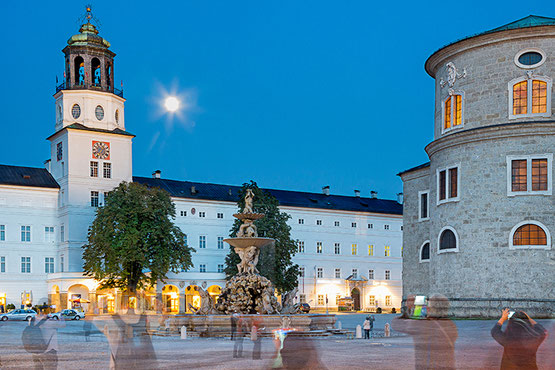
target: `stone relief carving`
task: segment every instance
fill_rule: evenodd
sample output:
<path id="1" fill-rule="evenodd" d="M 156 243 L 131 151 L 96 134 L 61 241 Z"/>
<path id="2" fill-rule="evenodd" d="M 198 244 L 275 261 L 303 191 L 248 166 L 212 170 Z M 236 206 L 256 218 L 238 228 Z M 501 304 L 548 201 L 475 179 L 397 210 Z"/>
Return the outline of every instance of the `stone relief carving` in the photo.
<path id="1" fill-rule="evenodd" d="M 447 73 L 447 81 L 446 81 L 442 78 L 440 81 L 440 86 L 443 88 L 446 84 L 447 86 L 448 83 L 449 87 L 453 87 L 457 79 L 465 78 L 467 74 L 466 70 L 464 67 L 461 73 L 456 67 L 454 63 L 450 62 L 449 61 L 446 65 Z"/>

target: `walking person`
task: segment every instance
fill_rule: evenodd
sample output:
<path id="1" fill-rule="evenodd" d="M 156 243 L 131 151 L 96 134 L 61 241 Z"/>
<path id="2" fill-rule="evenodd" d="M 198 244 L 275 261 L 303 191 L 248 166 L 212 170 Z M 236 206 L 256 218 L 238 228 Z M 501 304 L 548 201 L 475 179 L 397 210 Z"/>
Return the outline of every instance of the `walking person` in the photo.
<path id="1" fill-rule="evenodd" d="M 510 311 L 507 307 L 502 311 L 502 315 L 491 331 L 491 335 L 504 349 L 500 368 L 503 370 L 507 369 L 538 369 L 536 361 L 536 354 L 539 347 L 547 336 L 547 332 L 545 328 L 531 318 L 528 314 L 523 311 Z M 505 322 L 508 322 L 503 332 L 502 327 Z"/>
<path id="2" fill-rule="evenodd" d="M 231 319 L 231 340 L 234 340 L 236 335 L 237 329 L 237 324 L 239 315 L 238 314 L 236 310 L 231 316 L 230 321 Z"/>
<path id="3" fill-rule="evenodd" d="M 370 324 L 370 336 L 372 339 L 373 335 L 373 327 L 375 319 L 376 318 L 372 315 L 371 314 L 369 318 Z"/>
<path id="4" fill-rule="evenodd" d="M 370 318 L 368 315 L 365 320 L 363 324 L 364 335 L 364 339 L 370 339 L 370 335 L 371 325 Z"/>
<path id="5" fill-rule="evenodd" d="M 252 360 L 256 360 L 261 358 L 261 335 L 260 331 L 262 330 L 261 326 L 262 322 L 260 317 L 253 317 L 252 321 L 251 330 L 251 341 L 253 341 L 253 345 Z"/>
<path id="6" fill-rule="evenodd" d="M 241 358 L 242 356 L 243 344 L 244 335 L 249 332 L 250 332 L 245 320 L 242 316 L 238 320 L 237 324 L 237 328 L 234 340 L 233 358 Z"/>

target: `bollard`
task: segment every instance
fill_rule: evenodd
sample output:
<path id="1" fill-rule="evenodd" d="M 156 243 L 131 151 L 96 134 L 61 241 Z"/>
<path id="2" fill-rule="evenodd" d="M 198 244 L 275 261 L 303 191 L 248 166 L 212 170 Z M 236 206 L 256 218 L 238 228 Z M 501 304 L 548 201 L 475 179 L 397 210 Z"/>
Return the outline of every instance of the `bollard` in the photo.
<path id="1" fill-rule="evenodd" d="M 362 337 L 362 330 L 361 325 L 357 325 L 356 328 L 356 337 L 357 339 L 361 339 Z"/>
<path id="2" fill-rule="evenodd" d="M 342 330 L 342 325 L 341 321 L 338 320 L 336 323 L 337 324 L 337 328 L 338 330 Z"/>
<path id="3" fill-rule="evenodd" d="M 384 336 L 386 337 L 390 337 L 390 324 L 388 323 L 386 323 L 384 327 Z"/>
<path id="4" fill-rule="evenodd" d="M 182 340 L 187 339 L 187 328 L 184 326 L 182 326 L 181 329 L 181 338 Z"/>
<path id="5" fill-rule="evenodd" d="M 165 320 L 165 330 L 168 331 L 170 330 L 170 320 L 169 318 Z"/>

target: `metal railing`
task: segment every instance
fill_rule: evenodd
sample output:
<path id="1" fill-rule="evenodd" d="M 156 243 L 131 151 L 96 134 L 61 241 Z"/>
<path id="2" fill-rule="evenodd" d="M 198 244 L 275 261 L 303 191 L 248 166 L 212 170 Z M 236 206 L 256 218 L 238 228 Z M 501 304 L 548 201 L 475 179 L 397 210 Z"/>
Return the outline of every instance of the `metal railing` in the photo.
<path id="1" fill-rule="evenodd" d="M 57 85 L 55 89 L 56 93 L 62 90 L 69 89 L 76 89 L 74 90 L 83 89 L 87 89 L 91 88 L 95 90 L 97 90 L 101 88 L 100 86 L 94 85 L 89 87 L 85 85 L 76 85 L 72 87 L 66 87 L 66 83 L 62 82 L 61 84 Z M 112 93 L 118 96 L 123 98 L 123 89 L 118 89 L 114 87 Z"/>

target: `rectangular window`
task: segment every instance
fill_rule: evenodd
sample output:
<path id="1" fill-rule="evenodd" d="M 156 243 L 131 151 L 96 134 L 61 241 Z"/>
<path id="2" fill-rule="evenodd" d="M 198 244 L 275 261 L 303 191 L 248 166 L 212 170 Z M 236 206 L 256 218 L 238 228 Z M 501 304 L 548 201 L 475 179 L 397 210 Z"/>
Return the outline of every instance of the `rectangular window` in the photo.
<path id="1" fill-rule="evenodd" d="M 553 154 L 544 154 L 542 155 L 536 155 L 520 157 L 510 156 L 507 157 L 507 172 L 508 196 L 531 194 L 552 195 L 552 166 Z"/>
<path id="2" fill-rule="evenodd" d="M 374 256 L 374 245 L 368 245 L 368 255 L 370 256 Z"/>
<path id="3" fill-rule="evenodd" d="M 206 272 L 206 264 L 200 264 L 199 267 L 199 272 L 204 273 Z"/>
<path id="4" fill-rule="evenodd" d="M 206 236 L 199 236 L 199 248 L 202 249 L 206 248 Z"/>
<path id="5" fill-rule="evenodd" d="M 98 207 L 99 205 L 99 192 L 97 191 L 91 191 L 91 195 L 90 202 L 91 207 Z"/>
<path id="6" fill-rule="evenodd" d="M 543 81 L 539 80 L 533 80 L 532 87 L 532 113 L 534 114 L 547 112 L 547 83 Z"/>
<path id="7" fill-rule="evenodd" d="M 422 191 L 418 193 L 419 195 L 419 221 L 429 220 L 429 190 L 425 190 L 427 191 Z M 401 229 L 402 231 L 402 227 L 401 225 Z"/>
<path id="8" fill-rule="evenodd" d="M 355 279 L 359 278 L 358 277 L 358 270 L 357 268 L 353 268 L 352 271 L 352 277 Z"/>
<path id="9" fill-rule="evenodd" d="M 111 178 L 111 163 L 103 163 L 103 177 L 106 178 Z"/>
<path id="10" fill-rule="evenodd" d="M 340 279 L 341 277 L 341 269 L 339 268 L 335 268 L 335 277 L 336 279 Z"/>
<path id="11" fill-rule="evenodd" d="M 385 224 L 387 225 L 384 225 L 384 230 L 389 230 L 389 225 Z"/>
<path id="12" fill-rule="evenodd" d="M 375 306 L 376 300 L 375 301 L 375 297 L 374 295 L 370 295 L 369 298 L 369 305 L 371 306 Z"/>
<path id="13" fill-rule="evenodd" d="M 24 242 L 30 242 L 31 240 L 31 226 L 21 226 L 21 241 Z"/>
<path id="14" fill-rule="evenodd" d="M 299 275 L 300 277 L 304 277 L 305 275 L 305 267 L 299 267 Z"/>
<path id="15" fill-rule="evenodd" d="M 21 273 L 31 273 L 31 257 L 21 257 Z"/>
<path id="16" fill-rule="evenodd" d="M 5 237 L 7 236 L 5 236 L 6 230 L 5 225 L 0 225 L 0 241 L 5 241 Z"/>
<path id="17" fill-rule="evenodd" d="M 341 254 L 340 245 L 340 243 L 335 243 L 334 247 L 334 251 L 336 255 L 337 255 Z"/>
<path id="18" fill-rule="evenodd" d="M 184 234 L 184 239 L 185 245 L 188 245 L 188 238 L 187 234 Z"/>
<path id="19" fill-rule="evenodd" d="M 318 267 L 317 270 L 317 278 L 323 278 L 323 269 L 322 267 Z"/>
<path id="20" fill-rule="evenodd" d="M 49 226 L 45 227 L 45 233 L 44 238 L 45 242 L 49 243 L 53 243 L 55 240 L 54 227 L 50 227 Z"/>
<path id="21" fill-rule="evenodd" d="M 298 219 L 298 224 L 303 225 L 304 223 L 304 219 Z"/>
<path id="22" fill-rule="evenodd" d="M 222 264 L 218 264 L 218 268 L 217 272 L 219 273 L 223 273 L 224 271 L 224 265 Z"/>
<path id="23" fill-rule="evenodd" d="M 205 218 L 206 217 L 205 212 L 199 212 L 199 217 L 201 218 Z"/>
<path id="24" fill-rule="evenodd" d="M 352 227 L 355 228 L 357 227 L 357 223 L 356 222 L 352 222 Z"/>
<path id="25" fill-rule="evenodd" d="M 91 161 L 90 164 L 90 177 L 98 177 L 98 162 L 94 161 Z"/>
<path id="26" fill-rule="evenodd" d="M 321 254 L 322 254 L 323 251 L 322 242 L 317 242 L 316 249 L 316 253 Z"/>
<path id="27" fill-rule="evenodd" d="M 224 214 L 222 213 L 217 213 L 217 218 L 219 219 L 223 219 L 224 218 Z"/>
<path id="28" fill-rule="evenodd" d="M 318 295 L 318 305 L 322 306 L 323 304 L 324 306 L 324 295 Z"/>
<path id="29" fill-rule="evenodd" d="M 390 270 L 385 270 L 385 280 L 390 280 L 390 274 L 391 276 Z"/>
<path id="30" fill-rule="evenodd" d="M 387 306 L 391 306 L 391 296 L 387 295 L 386 297 L 385 295 L 385 305 Z"/>
<path id="31" fill-rule="evenodd" d="M 224 249 L 224 237 L 217 237 L 217 249 Z"/>
<path id="32" fill-rule="evenodd" d="M 6 271 L 6 257 L 4 256 L 0 256 L 0 273 L 5 273 Z"/>
<path id="33" fill-rule="evenodd" d="M 187 216 L 187 211 L 180 211 L 180 215 L 183 217 Z"/>
<path id="34" fill-rule="evenodd" d="M 298 252 L 300 253 L 304 253 L 305 251 L 305 242 L 303 241 L 298 241 Z"/>
<path id="35" fill-rule="evenodd" d="M 300 294 L 299 297 L 299 302 L 302 303 L 306 303 L 306 294 Z"/>
<path id="36" fill-rule="evenodd" d="M 54 258 L 52 257 L 45 257 L 45 273 L 54 273 Z"/>
<path id="37" fill-rule="evenodd" d="M 340 222 L 339 221 L 335 221 L 334 224 L 334 226 L 339 227 L 340 226 Z"/>
<path id="38" fill-rule="evenodd" d="M 64 272 L 64 257 L 63 254 L 60 258 L 60 272 Z"/>
<path id="39" fill-rule="evenodd" d="M 352 255 L 357 255 L 357 244 L 352 244 Z"/>
<path id="40" fill-rule="evenodd" d="M 60 227 L 60 241 L 63 242 L 65 241 L 65 227 L 66 226 L 62 225 Z"/>
<path id="41" fill-rule="evenodd" d="M 462 95 L 454 95 L 455 99 L 454 104 L 454 118 L 453 125 L 456 126 L 461 124 L 462 122 Z"/>
<path id="42" fill-rule="evenodd" d="M 385 257 L 389 257 L 390 255 L 390 246 L 385 246 L 384 249 L 384 255 Z"/>
<path id="43" fill-rule="evenodd" d="M 368 270 L 368 278 L 369 280 L 373 280 L 374 278 L 374 271 L 375 270 L 372 269 Z"/>
<path id="44" fill-rule="evenodd" d="M 336 294 L 335 303 L 337 305 L 338 305 L 341 298 L 341 295 L 340 294 Z"/>
<path id="45" fill-rule="evenodd" d="M 322 220 L 316 220 L 316 225 L 317 225 L 321 226 L 322 224 Z"/>
<path id="46" fill-rule="evenodd" d="M 373 229 L 373 224 L 371 223 L 369 224 L 368 225 L 368 229 Z"/>
<path id="47" fill-rule="evenodd" d="M 439 204 L 450 201 L 457 201 L 459 198 L 459 165 L 437 170 L 437 179 L 438 199 L 437 203 Z"/>
<path id="48" fill-rule="evenodd" d="M 527 113 L 528 81 L 523 81 L 514 85 L 513 86 L 513 115 L 518 115 Z"/>
<path id="49" fill-rule="evenodd" d="M 448 97 L 450 98 L 447 98 L 444 104 L 444 129 L 447 129 L 451 127 L 451 110 L 452 102 L 451 104 L 452 97 Z"/>

